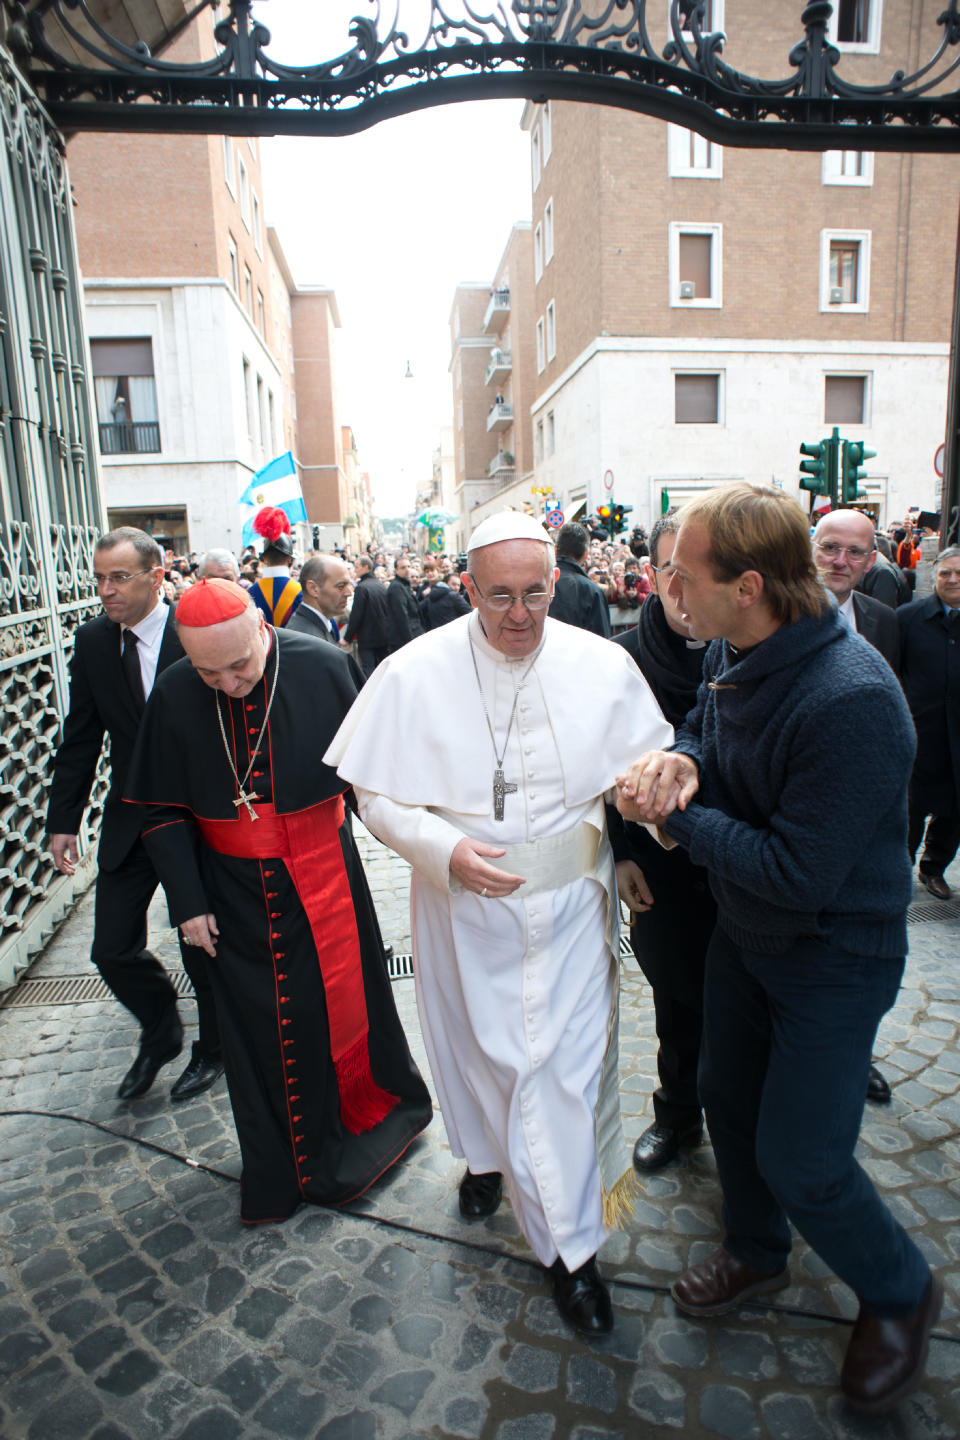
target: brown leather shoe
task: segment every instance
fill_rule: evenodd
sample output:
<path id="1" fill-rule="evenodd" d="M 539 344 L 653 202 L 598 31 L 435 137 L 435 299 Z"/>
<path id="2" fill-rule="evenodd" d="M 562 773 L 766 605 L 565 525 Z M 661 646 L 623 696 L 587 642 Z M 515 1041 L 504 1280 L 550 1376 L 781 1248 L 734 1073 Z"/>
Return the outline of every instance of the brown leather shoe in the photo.
<path id="1" fill-rule="evenodd" d="M 931 1281 L 923 1301 L 915 1310 L 902 1317 L 886 1318 L 860 1312 L 850 1339 L 841 1373 L 841 1388 L 850 1405 L 860 1411 L 875 1414 L 887 1411 L 919 1385 L 925 1368 L 931 1332 L 939 1315 L 943 1296 L 942 1284 L 937 1275 L 931 1272 Z"/>
<path id="2" fill-rule="evenodd" d="M 671 1286 L 671 1295 L 678 1308 L 689 1316 L 712 1316 L 726 1314 L 751 1297 L 783 1289 L 791 1283 L 787 1268 L 773 1275 L 757 1270 L 740 1261 L 722 1247 L 706 1260 L 692 1267 Z"/>
<path id="3" fill-rule="evenodd" d="M 950 887 L 941 874 L 933 874 L 920 871 L 919 876 L 920 881 L 928 891 L 938 899 L 946 900 L 951 898 L 952 892 Z"/>

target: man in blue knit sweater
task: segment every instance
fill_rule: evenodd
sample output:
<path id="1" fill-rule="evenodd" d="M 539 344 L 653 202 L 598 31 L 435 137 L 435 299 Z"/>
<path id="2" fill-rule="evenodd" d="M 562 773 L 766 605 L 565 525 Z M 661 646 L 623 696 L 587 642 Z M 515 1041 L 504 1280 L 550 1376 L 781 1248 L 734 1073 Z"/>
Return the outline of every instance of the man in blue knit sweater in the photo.
<path id="1" fill-rule="evenodd" d="M 645 754 L 619 779 L 619 805 L 627 819 L 657 825 L 663 844 L 683 844 L 694 864 L 706 866 L 718 907 L 718 925 L 707 955 L 704 1026 L 699 1085 L 723 1191 L 723 1247 L 675 1282 L 671 1293 L 680 1310 L 697 1317 L 724 1314 L 746 1299 L 789 1285 L 790 1222 L 858 1297 L 860 1309 L 844 1362 L 840 1385 L 851 1404 L 872 1414 L 887 1410 L 919 1384 L 942 1295 L 939 1281 L 854 1158 L 876 1029 L 899 992 L 906 949 L 906 909 L 913 889 L 906 840 L 906 791 L 916 740 L 899 683 L 877 651 L 843 623 L 816 576 L 805 517 L 792 499 L 772 487 L 737 484 L 707 493 L 682 511 L 670 587 L 693 637 L 710 642 L 696 707 L 678 731 L 673 751 Z"/>

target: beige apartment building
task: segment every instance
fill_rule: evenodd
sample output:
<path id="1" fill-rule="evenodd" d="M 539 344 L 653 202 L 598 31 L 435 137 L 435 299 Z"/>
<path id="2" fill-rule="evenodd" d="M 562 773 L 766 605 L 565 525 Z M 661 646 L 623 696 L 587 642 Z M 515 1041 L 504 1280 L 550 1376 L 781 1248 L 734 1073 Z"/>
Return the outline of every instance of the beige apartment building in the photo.
<path id="1" fill-rule="evenodd" d="M 936 509 L 935 453 L 943 439 L 960 168 L 956 158 L 843 151 L 810 154 L 721 148 L 675 125 L 607 107 L 552 103 L 526 106 L 523 123 L 530 136 L 533 232 L 535 395 L 528 414 L 515 414 L 515 430 L 529 423 L 535 486 L 553 489 L 568 519 L 609 499 L 634 506 L 630 521 L 648 524 L 665 508 L 712 484 L 743 478 L 798 492 L 798 446 L 838 431 L 876 451 L 863 482 L 883 521 L 913 505 Z M 862 0 L 836 7 L 831 30 L 843 74 L 858 83 L 886 83 L 897 66 L 933 51 L 939 31 L 915 0 Z M 730 64 L 760 76 L 785 73 L 787 52 L 800 36 L 795 0 L 713 0 L 711 26 L 728 31 Z M 526 476 L 500 499 L 516 505 L 532 498 Z"/>
<path id="2" fill-rule="evenodd" d="M 265 225 L 259 141 L 222 136 L 77 134 L 68 148 L 99 428 L 103 483 L 110 524 L 141 525 L 182 552 L 217 545 L 240 549 L 242 516 L 237 500 L 256 471 L 289 449 L 297 463 L 309 524 L 322 524 L 329 543 L 341 543 L 350 509 L 335 391 L 335 332 L 340 323 L 334 293 L 325 287 L 297 289 L 275 231 Z M 172 45 L 168 58 L 191 62 L 213 54 L 212 20 L 201 17 Z"/>
<path id="3" fill-rule="evenodd" d="M 484 515 L 508 502 L 514 491 L 532 485 L 533 457 L 530 411 L 536 392 L 534 345 L 533 233 L 530 223 L 517 223 L 513 228 L 491 283 L 463 283 L 456 288 L 451 315 L 455 480 L 455 495 L 461 515 L 456 531 L 461 547 Z"/>

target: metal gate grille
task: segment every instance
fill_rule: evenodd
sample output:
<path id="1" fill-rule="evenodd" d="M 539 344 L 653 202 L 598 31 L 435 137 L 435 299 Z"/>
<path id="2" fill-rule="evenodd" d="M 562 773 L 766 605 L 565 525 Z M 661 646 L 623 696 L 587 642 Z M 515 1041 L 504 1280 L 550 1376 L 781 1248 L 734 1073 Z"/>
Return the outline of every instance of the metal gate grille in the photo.
<path id="1" fill-rule="evenodd" d="M 92 547 L 103 520 L 87 377 L 86 342 L 63 142 L 6 51 L 0 48 L 0 527 L 0 989 L 11 984 L 72 898 L 75 883 L 57 875 L 45 846 L 45 809 L 53 756 L 67 699 L 66 669 L 77 625 L 99 611 L 92 579 Z M 81 848 L 98 827 L 104 789 L 101 770 Z"/>

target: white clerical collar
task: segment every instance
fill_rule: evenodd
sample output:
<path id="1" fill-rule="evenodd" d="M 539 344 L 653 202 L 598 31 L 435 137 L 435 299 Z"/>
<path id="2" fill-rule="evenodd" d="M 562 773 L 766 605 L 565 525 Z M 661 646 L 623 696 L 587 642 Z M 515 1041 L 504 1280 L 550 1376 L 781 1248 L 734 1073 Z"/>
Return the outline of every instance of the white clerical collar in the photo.
<path id="1" fill-rule="evenodd" d="M 484 633 L 480 620 L 479 612 L 475 609 L 469 618 L 469 635 L 477 651 L 495 663 L 512 665 L 521 664 L 530 665 L 539 655 L 544 645 L 545 631 L 534 653 L 521 656 L 508 656 L 492 645 Z"/>

